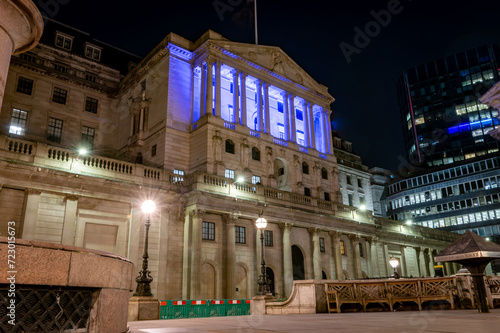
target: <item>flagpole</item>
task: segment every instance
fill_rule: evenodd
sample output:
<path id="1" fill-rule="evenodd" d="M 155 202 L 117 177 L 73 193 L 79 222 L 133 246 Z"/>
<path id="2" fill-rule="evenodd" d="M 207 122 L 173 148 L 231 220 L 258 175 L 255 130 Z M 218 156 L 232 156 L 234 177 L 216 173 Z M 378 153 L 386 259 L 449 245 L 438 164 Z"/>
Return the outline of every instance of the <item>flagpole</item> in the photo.
<path id="1" fill-rule="evenodd" d="M 255 44 L 258 45 L 258 35 L 257 18 L 257 0 L 254 0 L 254 16 L 255 34 Z"/>

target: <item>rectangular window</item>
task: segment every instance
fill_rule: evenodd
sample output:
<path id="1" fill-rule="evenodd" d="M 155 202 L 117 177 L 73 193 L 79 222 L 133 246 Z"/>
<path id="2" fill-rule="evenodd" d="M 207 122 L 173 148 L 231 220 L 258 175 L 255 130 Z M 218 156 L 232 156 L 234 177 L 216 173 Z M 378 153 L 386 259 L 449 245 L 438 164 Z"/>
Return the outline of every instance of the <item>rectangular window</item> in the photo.
<path id="1" fill-rule="evenodd" d="M 310 188 L 304 187 L 304 195 L 307 196 L 311 196 L 311 193 Z"/>
<path id="2" fill-rule="evenodd" d="M 98 61 L 100 60 L 101 52 L 101 48 L 91 45 L 87 44 L 85 47 L 85 56 L 90 59 Z"/>
<path id="3" fill-rule="evenodd" d="M 13 109 L 13 110 L 9 131 L 9 133 L 19 135 L 23 135 L 25 134 L 28 112 L 17 109 Z"/>
<path id="4" fill-rule="evenodd" d="M 185 173 L 184 171 L 176 169 L 175 168 L 173 172 L 175 176 L 172 177 L 172 181 L 175 183 L 183 182 Z"/>
<path id="5" fill-rule="evenodd" d="M 261 182 L 261 177 L 259 176 L 252 176 L 252 184 L 259 184 L 260 186 Z"/>
<path id="6" fill-rule="evenodd" d="M 277 106 L 278 112 L 283 113 L 283 103 L 278 101 L 277 104 Z"/>
<path id="7" fill-rule="evenodd" d="M 205 240 L 215 240 L 215 223 L 207 222 L 202 222 L 202 239 Z"/>
<path id="8" fill-rule="evenodd" d="M 33 84 L 34 81 L 33 80 L 22 77 L 19 77 L 17 87 L 17 92 L 18 92 L 25 94 L 30 95 L 32 94 Z"/>
<path id="9" fill-rule="evenodd" d="M 353 206 L 353 195 L 350 193 L 348 193 L 348 204 L 349 206 Z"/>
<path id="10" fill-rule="evenodd" d="M 225 177 L 227 178 L 234 179 L 235 177 L 235 175 L 234 170 L 228 169 L 226 169 L 225 172 Z"/>
<path id="11" fill-rule="evenodd" d="M 245 227 L 235 226 L 235 243 L 244 244 L 246 243 L 245 232 Z"/>
<path id="12" fill-rule="evenodd" d="M 52 118 L 50 118 L 49 121 L 48 127 L 47 138 L 48 140 L 53 142 L 60 143 L 62 134 L 63 121 L 58 119 Z"/>
<path id="13" fill-rule="evenodd" d="M 56 87 L 55 86 L 53 93 L 53 97 L 52 101 L 56 103 L 62 104 L 66 104 L 67 96 L 67 90 Z"/>
<path id="14" fill-rule="evenodd" d="M 156 156 L 157 150 L 157 146 L 156 144 L 152 146 L 151 151 L 151 156 L 154 157 Z"/>
<path id="15" fill-rule="evenodd" d="M 273 232 L 269 230 L 265 230 L 264 232 L 265 238 L 265 246 L 269 247 L 273 247 Z"/>
<path id="16" fill-rule="evenodd" d="M 352 180 L 350 175 L 346 175 L 346 181 L 348 185 L 352 185 Z"/>
<path id="17" fill-rule="evenodd" d="M 345 250 L 345 246 L 344 241 L 341 240 L 340 243 L 340 251 L 341 255 L 345 255 L 346 254 Z"/>
<path id="18" fill-rule="evenodd" d="M 68 36 L 63 35 L 59 33 L 57 33 L 56 36 L 56 43 L 55 41 L 56 46 L 70 51 L 72 47 L 72 44 L 73 38 Z"/>
<path id="19" fill-rule="evenodd" d="M 319 240 L 320 252 L 325 252 L 325 242 L 324 238 L 320 237 Z"/>
<path id="20" fill-rule="evenodd" d="M 97 113 L 98 104 L 98 100 L 91 97 L 86 97 L 85 110 L 86 111 L 93 113 Z"/>
<path id="21" fill-rule="evenodd" d="M 303 121 L 303 112 L 300 110 L 296 109 L 295 112 L 296 110 L 296 119 L 299 120 Z"/>
<path id="22" fill-rule="evenodd" d="M 82 128 L 82 138 L 81 142 L 82 146 L 89 150 L 93 149 L 95 133 L 95 129 L 90 127 L 84 126 Z"/>
<path id="23" fill-rule="evenodd" d="M 359 177 L 357 180 L 358 187 L 361 188 L 362 188 L 362 181 Z"/>
<path id="24" fill-rule="evenodd" d="M 362 243 L 358 243 L 359 247 L 360 257 L 364 257 L 363 246 L 363 244 Z"/>
<path id="25" fill-rule="evenodd" d="M 324 200 L 326 201 L 330 201 L 330 193 L 326 192 L 324 192 Z"/>

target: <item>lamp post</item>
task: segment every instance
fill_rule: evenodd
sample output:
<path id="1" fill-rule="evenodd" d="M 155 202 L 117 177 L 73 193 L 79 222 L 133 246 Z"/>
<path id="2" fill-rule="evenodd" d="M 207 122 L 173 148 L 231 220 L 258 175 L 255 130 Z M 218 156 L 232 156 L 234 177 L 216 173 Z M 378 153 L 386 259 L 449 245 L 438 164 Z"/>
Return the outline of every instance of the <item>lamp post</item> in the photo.
<path id="1" fill-rule="evenodd" d="M 392 257 L 389 261 L 390 264 L 394 271 L 394 273 L 390 276 L 395 279 L 399 279 L 400 277 L 400 276 L 397 271 L 397 268 L 399 264 L 398 258 L 397 260 L 395 257 Z"/>
<path id="2" fill-rule="evenodd" d="M 136 291 L 133 296 L 154 296 L 151 292 L 151 283 L 153 280 L 148 269 L 148 235 L 150 224 L 150 217 L 151 213 L 155 210 L 156 204 L 151 200 L 145 200 L 141 207 L 143 213 L 147 215 L 145 226 L 145 243 L 144 248 L 142 269 L 139 273 L 139 275 L 136 279 L 137 285 Z"/>
<path id="3" fill-rule="evenodd" d="M 264 255 L 264 230 L 267 225 L 267 220 L 263 218 L 259 217 L 256 221 L 256 227 L 260 230 L 261 250 L 261 274 L 258 279 L 258 290 L 257 295 L 266 295 L 271 292 L 269 286 L 270 282 L 267 276 Z"/>

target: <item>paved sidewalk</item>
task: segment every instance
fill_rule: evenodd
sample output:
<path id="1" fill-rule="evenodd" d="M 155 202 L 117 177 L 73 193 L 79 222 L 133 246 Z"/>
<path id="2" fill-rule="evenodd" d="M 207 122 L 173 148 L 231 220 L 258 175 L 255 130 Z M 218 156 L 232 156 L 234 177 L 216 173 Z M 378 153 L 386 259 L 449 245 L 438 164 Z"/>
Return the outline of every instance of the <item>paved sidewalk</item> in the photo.
<path id="1" fill-rule="evenodd" d="M 276 332 L 283 332 L 298 333 L 309 332 L 320 333 L 325 332 L 376 333 L 380 332 L 387 333 L 418 333 L 431 332 L 446 333 L 450 332 L 483 333 L 495 333 L 500 331 L 500 309 L 496 309 L 488 314 L 481 314 L 474 310 L 443 310 L 421 311 L 376 312 L 360 313 L 343 313 L 300 315 L 276 315 L 203 318 L 129 322 L 131 333 L 171 333 L 206 332 L 215 333 L 238 332 L 244 333 L 261 332 L 267 333 Z"/>

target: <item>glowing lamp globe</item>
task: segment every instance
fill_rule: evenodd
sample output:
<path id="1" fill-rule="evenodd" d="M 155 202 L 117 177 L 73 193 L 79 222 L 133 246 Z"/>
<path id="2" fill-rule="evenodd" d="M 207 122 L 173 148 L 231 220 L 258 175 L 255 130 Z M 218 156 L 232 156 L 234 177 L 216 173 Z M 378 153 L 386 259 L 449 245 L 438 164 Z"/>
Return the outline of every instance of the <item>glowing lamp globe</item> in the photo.
<path id="1" fill-rule="evenodd" d="M 390 259 L 389 262 L 391 266 L 391 267 L 395 269 L 399 264 L 399 261 L 395 258 L 394 257 Z"/>
<path id="2" fill-rule="evenodd" d="M 256 225 L 258 229 L 265 229 L 267 225 L 267 220 L 265 218 L 261 218 L 259 217 L 256 221 Z"/>
<path id="3" fill-rule="evenodd" d="M 143 212 L 148 214 L 152 213 L 155 209 L 156 208 L 156 204 L 151 200 L 147 200 L 145 201 L 144 201 L 141 207 L 141 208 Z"/>

